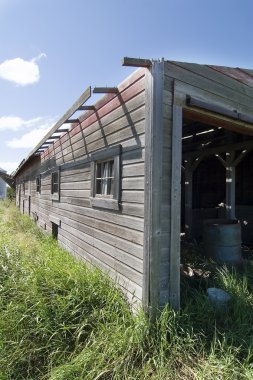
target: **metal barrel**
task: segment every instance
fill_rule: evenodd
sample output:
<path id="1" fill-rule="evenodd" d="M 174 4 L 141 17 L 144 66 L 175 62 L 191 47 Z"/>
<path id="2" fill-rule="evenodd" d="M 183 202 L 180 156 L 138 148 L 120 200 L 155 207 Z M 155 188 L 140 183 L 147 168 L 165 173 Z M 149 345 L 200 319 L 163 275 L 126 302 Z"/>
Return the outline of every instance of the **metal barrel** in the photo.
<path id="1" fill-rule="evenodd" d="M 203 236 L 204 250 L 204 254 L 218 262 L 221 262 L 229 264 L 239 264 L 242 258 L 241 251 L 241 225 L 237 221 L 231 220 L 220 220 L 206 220 L 204 223 Z"/>

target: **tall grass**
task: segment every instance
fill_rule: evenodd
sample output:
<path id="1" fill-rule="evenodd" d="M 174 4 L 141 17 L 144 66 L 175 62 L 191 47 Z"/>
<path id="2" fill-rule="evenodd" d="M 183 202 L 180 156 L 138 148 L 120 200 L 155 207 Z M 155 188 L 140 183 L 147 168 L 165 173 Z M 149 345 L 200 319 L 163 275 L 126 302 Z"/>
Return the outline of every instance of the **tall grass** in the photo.
<path id="1" fill-rule="evenodd" d="M 228 309 L 215 310 L 208 302 L 204 288 L 195 289 L 185 283 L 182 284 L 183 298 L 183 306 L 181 311 L 176 313 L 166 307 L 157 320 L 151 323 L 141 310 L 136 316 L 132 314 L 124 297 L 107 276 L 78 262 L 56 245 L 55 241 L 41 233 L 27 217 L 20 215 L 13 205 L 7 208 L 7 203 L 1 201 L 0 206 L 0 380 L 36 379 L 61 380 L 158 379 L 164 380 L 177 379 L 253 379 L 253 320 L 252 275 L 250 271 L 240 273 L 224 268 L 218 268 L 209 284 L 219 286 L 228 291 L 233 297 Z"/>

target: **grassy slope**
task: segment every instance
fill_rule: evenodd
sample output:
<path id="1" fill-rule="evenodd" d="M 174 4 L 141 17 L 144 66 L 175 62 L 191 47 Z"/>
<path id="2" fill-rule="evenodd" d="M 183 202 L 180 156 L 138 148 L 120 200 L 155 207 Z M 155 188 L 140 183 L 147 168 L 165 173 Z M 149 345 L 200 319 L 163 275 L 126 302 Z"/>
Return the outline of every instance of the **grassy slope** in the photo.
<path id="1" fill-rule="evenodd" d="M 59 380 L 156 379 L 253 379 L 253 355 L 252 351 L 253 335 L 253 277 L 232 273 L 224 268 L 217 271 L 211 285 L 217 285 L 229 291 L 233 298 L 229 309 L 217 312 L 209 305 L 204 290 L 190 288 L 187 284 L 183 285 L 184 304 L 180 313 L 175 313 L 167 308 L 156 322 L 151 324 L 141 312 L 136 316 L 132 315 L 124 298 L 108 279 L 97 270 L 88 269 L 85 265 L 76 261 L 56 245 L 52 239 L 40 233 L 29 219 L 19 214 L 14 206 L 6 207 L 6 203 L 0 202 L 0 380 L 38 379 Z"/>

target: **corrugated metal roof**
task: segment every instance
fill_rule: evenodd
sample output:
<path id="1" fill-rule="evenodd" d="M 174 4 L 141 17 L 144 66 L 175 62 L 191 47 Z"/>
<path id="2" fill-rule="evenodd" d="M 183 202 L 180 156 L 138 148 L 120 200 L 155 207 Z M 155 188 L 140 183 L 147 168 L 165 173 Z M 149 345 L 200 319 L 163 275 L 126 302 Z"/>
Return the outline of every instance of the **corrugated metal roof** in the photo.
<path id="1" fill-rule="evenodd" d="M 253 87 L 253 70 L 246 69 L 242 68 L 236 68 L 223 66 L 207 65 L 207 66 L 232 78 L 251 87 Z"/>

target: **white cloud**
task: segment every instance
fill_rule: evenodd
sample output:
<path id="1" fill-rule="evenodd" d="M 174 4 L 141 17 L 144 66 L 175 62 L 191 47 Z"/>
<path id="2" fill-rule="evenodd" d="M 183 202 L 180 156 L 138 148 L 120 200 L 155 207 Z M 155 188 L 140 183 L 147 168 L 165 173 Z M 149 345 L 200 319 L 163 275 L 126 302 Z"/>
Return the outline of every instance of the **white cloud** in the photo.
<path id="1" fill-rule="evenodd" d="M 43 52 L 40 55 L 28 61 L 18 57 L 10 60 L 6 60 L 0 64 L 0 78 L 16 83 L 18 85 L 24 86 L 38 82 L 40 78 L 39 65 L 38 67 L 37 61 L 46 56 Z"/>
<path id="2" fill-rule="evenodd" d="M 15 116 L 2 116 L 4 117 L 0 117 L 0 131 L 11 130 L 15 131 L 28 127 L 32 127 L 38 123 L 40 123 L 43 119 L 42 117 L 38 117 L 30 120 L 25 120 L 19 117 Z"/>
<path id="3" fill-rule="evenodd" d="M 25 121 L 23 119 L 23 124 L 20 125 L 24 126 L 23 125 L 32 129 L 31 130 L 20 137 L 16 137 L 12 139 L 7 141 L 6 144 L 8 147 L 16 149 L 17 148 L 33 148 L 46 134 L 52 127 L 55 123 L 56 120 L 52 118 L 45 118 L 39 117 L 37 118 Z M 1 129 L 1 123 L 0 125 L 0 131 Z"/>
<path id="4" fill-rule="evenodd" d="M 41 128 L 39 129 L 35 129 L 25 134 L 19 138 L 15 138 L 11 140 L 7 141 L 7 146 L 11 147 L 12 148 L 32 148 L 37 145 L 37 144 L 49 130 L 51 128 L 45 129 Z"/>
<path id="5" fill-rule="evenodd" d="M 10 161 L 3 161 L 1 162 L 0 160 L 0 168 L 3 169 L 9 173 L 11 173 L 18 167 L 19 163 L 20 162 L 12 161 L 14 162 Z"/>

